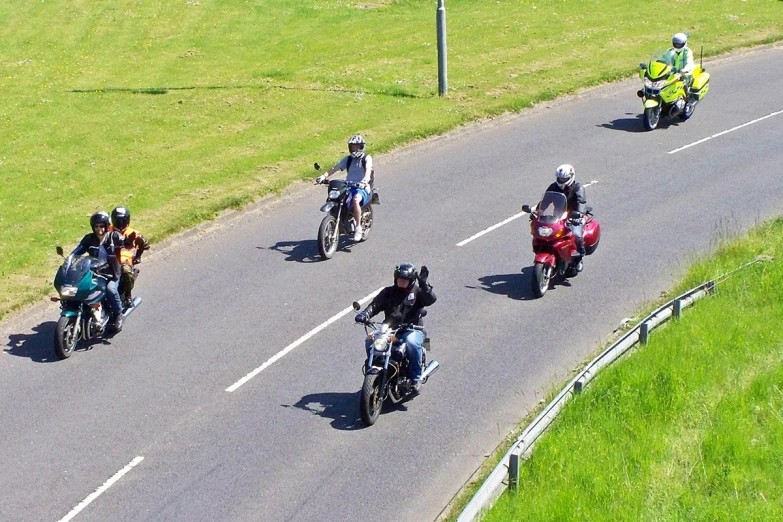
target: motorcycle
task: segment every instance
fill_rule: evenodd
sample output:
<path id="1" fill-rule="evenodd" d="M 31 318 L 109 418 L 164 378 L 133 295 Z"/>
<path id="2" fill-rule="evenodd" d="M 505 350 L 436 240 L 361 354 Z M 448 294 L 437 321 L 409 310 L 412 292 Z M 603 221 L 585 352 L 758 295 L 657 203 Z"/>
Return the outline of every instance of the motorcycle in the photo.
<path id="1" fill-rule="evenodd" d="M 578 254 L 575 234 L 568 227 L 568 221 L 574 222 L 583 218 L 579 212 L 567 212 L 567 197 L 560 192 L 546 191 L 535 209 L 531 209 L 530 205 L 523 205 L 522 210 L 530 214 L 530 226 L 532 237 L 532 246 L 535 256 L 532 288 L 536 297 L 543 297 L 555 276 L 574 277 L 580 272 L 574 257 Z M 597 249 L 600 239 L 600 225 L 592 214 L 592 207 L 588 206 L 586 210 L 583 237 L 586 255 L 591 255 Z"/>
<path id="2" fill-rule="evenodd" d="M 701 62 L 693 71 L 692 75 L 693 79 L 691 85 L 687 88 L 679 73 L 675 73 L 671 61 L 667 56 L 667 52 L 657 50 L 646 64 L 640 63 L 640 78 L 643 82 L 643 88 L 636 92 L 642 100 L 644 109 L 643 122 L 646 130 L 653 130 L 658 126 L 661 116 L 672 118 L 679 117 L 681 121 L 686 121 L 693 115 L 696 105 L 702 100 L 709 90 L 709 84 L 710 74 L 706 72 Z"/>
<path id="3" fill-rule="evenodd" d="M 338 246 L 340 233 L 346 234 L 352 237 L 356 228 L 352 210 L 346 205 L 350 194 L 350 188 L 358 186 L 358 183 L 336 179 L 334 180 L 325 180 L 320 183 L 328 185 L 327 200 L 320 210 L 327 213 L 320 224 L 318 234 L 318 245 L 320 255 L 325 259 L 330 259 L 336 251 Z M 360 242 L 367 241 L 373 225 L 373 205 L 381 202 L 371 179 L 371 199 L 362 209 L 361 219 L 362 237 Z M 315 163 L 315 169 L 320 171 L 320 165 Z"/>
<path id="4" fill-rule="evenodd" d="M 54 340 L 54 348 L 58 358 L 62 360 L 70 357 L 80 339 L 86 341 L 104 335 L 109 319 L 105 304 L 106 290 L 109 279 L 100 272 L 108 266 L 107 260 L 86 256 L 75 259 L 68 256 L 56 272 L 54 286 L 60 296 L 49 298 L 55 302 L 60 302 L 61 312 L 55 331 Z M 135 297 L 129 302 L 124 302 L 122 313 L 124 318 L 130 315 L 141 303 L 141 297 Z M 55 249 L 59 255 L 64 257 L 62 246 Z"/>
<path id="5" fill-rule="evenodd" d="M 362 421 L 368 426 L 372 426 L 378 419 L 384 402 L 388 399 L 392 403 L 396 404 L 413 395 L 414 391 L 407 376 L 410 362 L 407 356 L 407 344 L 397 337 L 407 330 L 418 330 L 424 332 L 422 327 L 411 324 L 404 324 L 392 329 L 388 324 L 367 321 L 364 325 L 369 343 L 369 350 L 366 362 L 362 368 L 364 379 L 360 399 L 360 413 Z M 433 360 L 427 364 L 426 354 L 430 349 L 430 338 L 425 338 L 422 344 L 422 386 L 439 367 L 439 363 Z M 358 311 L 361 307 L 354 301 L 353 308 Z M 426 310 L 422 310 L 421 316 L 426 315 Z"/>

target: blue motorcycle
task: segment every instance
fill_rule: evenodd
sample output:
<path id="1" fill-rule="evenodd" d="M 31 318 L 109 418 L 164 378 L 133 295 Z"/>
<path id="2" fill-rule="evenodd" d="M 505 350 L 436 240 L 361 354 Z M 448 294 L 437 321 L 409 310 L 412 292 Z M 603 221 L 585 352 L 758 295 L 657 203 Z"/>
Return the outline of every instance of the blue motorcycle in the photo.
<path id="1" fill-rule="evenodd" d="M 103 335 L 110 318 L 105 304 L 106 289 L 109 278 L 102 272 L 108 268 L 108 261 L 87 255 L 76 259 L 68 256 L 56 272 L 54 286 L 60 297 L 52 297 L 51 301 L 60 302 L 61 312 L 55 332 L 54 341 L 55 352 L 60 360 L 70 357 L 80 339 L 86 341 Z M 141 304 L 141 298 L 137 297 L 121 311 L 125 318 L 129 315 Z M 58 246 L 56 250 L 59 255 L 64 257 L 62 247 Z"/>

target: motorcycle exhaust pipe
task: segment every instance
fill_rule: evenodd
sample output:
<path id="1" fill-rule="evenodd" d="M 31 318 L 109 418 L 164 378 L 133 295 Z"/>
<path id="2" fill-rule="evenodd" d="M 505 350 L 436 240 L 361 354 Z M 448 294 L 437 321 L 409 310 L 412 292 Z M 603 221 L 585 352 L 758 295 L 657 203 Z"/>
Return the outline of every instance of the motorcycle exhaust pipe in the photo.
<path id="1" fill-rule="evenodd" d="M 422 374 L 422 381 L 424 381 L 436 371 L 439 367 L 439 363 L 436 361 L 430 361 L 426 367 Z"/>
<path id="2" fill-rule="evenodd" d="M 140 304 L 142 300 L 141 299 L 141 298 L 137 296 L 133 300 L 130 307 L 127 309 L 122 313 L 123 317 L 123 318 L 127 318 Z"/>

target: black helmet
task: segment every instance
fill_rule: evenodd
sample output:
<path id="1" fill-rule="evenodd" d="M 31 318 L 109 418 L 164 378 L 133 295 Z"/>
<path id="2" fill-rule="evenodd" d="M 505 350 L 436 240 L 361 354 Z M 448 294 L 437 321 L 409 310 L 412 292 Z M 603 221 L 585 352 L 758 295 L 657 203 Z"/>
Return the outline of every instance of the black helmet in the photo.
<path id="1" fill-rule="evenodd" d="M 103 225 L 108 229 L 110 219 L 108 213 L 104 211 L 98 211 L 93 214 L 90 218 L 90 225 L 92 229 L 97 225 Z"/>
<path id="2" fill-rule="evenodd" d="M 114 228 L 121 231 L 130 225 L 130 220 L 131 216 L 130 212 L 127 208 L 123 207 L 116 207 L 111 214 L 111 223 Z"/>
<path id="3" fill-rule="evenodd" d="M 417 279 L 418 275 L 416 268 L 413 264 L 409 263 L 404 263 L 395 267 L 394 274 L 394 282 L 396 286 L 398 278 L 409 280 L 409 284 L 411 284 Z"/>

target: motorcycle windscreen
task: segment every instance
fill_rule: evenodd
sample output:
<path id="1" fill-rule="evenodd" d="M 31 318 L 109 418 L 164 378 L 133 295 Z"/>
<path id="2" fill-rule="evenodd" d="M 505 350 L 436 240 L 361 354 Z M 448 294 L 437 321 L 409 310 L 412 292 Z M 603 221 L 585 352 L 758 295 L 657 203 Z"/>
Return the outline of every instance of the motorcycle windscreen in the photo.
<path id="1" fill-rule="evenodd" d="M 91 257 L 83 257 L 72 263 L 66 262 L 61 265 L 56 274 L 54 283 L 57 288 L 64 286 L 79 286 L 79 283 L 84 279 L 86 275 L 90 273 L 91 263 Z"/>
<path id="2" fill-rule="evenodd" d="M 556 223 L 562 218 L 566 211 L 567 207 L 567 199 L 564 194 L 557 192 L 546 191 L 543 196 L 537 207 L 537 218 L 540 224 L 552 224 Z"/>

